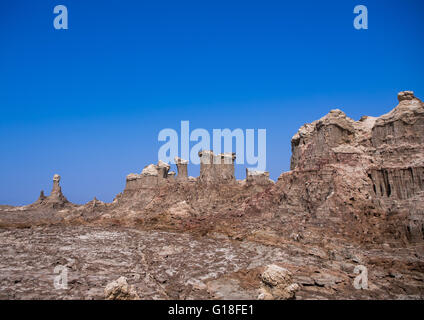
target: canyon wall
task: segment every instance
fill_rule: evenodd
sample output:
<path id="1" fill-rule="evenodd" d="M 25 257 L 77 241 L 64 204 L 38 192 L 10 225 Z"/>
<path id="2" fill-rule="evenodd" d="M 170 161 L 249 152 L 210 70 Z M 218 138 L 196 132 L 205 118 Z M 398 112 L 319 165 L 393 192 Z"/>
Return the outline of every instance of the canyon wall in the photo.
<path id="1" fill-rule="evenodd" d="M 341 221 L 354 217 L 354 220 L 367 220 L 374 225 L 381 225 L 384 232 L 392 232 L 395 237 L 405 236 L 411 241 L 423 241 L 424 233 L 424 105 L 410 90 L 398 94 L 399 104 L 390 112 L 380 117 L 363 117 L 358 121 L 351 120 L 341 110 L 333 110 L 321 119 L 310 124 L 306 124 L 292 137 L 291 171 L 280 175 L 276 188 L 287 200 L 283 209 L 294 212 L 307 211 L 314 215 L 330 218 Z M 380 217 L 378 222 L 372 221 L 371 217 Z"/>

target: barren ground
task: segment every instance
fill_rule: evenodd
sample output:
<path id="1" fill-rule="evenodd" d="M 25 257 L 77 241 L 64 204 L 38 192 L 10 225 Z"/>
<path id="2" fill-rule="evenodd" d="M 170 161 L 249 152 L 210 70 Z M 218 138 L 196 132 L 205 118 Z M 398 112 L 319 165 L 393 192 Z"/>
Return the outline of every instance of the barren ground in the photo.
<path id="1" fill-rule="evenodd" d="M 207 238 L 188 234 L 118 228 L 104 228 L 81 226 L 48 226 L 20 229 L 0 229 L 0 299 L 103 299 L 105 285 L 121 276 L 127 277 L 129 284 L 134 284 L 141 299 L 256 299 L 260 282 L 258 274 L 266 264 L 275 263 L 285 267 L 293 272 L 294 278 L 302 287 L 295 298 L 302 299 L 424 299 L 424 285 L 422 247 L 398 248 L 357 248 L 346 245 L 340 253 L 300 245 L 269 246 L 249 241 L 228 240 L 225 236 L 217 234 Z M 369 267 L 369 290 L 357 290 L 353 288 L 354 266 L 363 263 Z M 58 265 L 68 266 L 68 290 L 58 290 L 54 288 L 54 268 Z"/>

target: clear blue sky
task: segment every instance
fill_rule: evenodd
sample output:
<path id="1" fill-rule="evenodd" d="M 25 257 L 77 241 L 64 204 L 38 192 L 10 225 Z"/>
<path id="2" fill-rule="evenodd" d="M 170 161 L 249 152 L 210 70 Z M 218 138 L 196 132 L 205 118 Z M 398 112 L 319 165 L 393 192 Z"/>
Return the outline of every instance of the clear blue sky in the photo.
<path id="1" fill-rule="evenodd" d="M 157 141 L 158 132 L 165 127 L 179 130 L 181 120 L 189 120 L 191 128 L 267 129 L 267 167 L 273 179 L 289 169 L 291 138 L 302 124 L 318 119 L 334 108 L 339 108 L 356 120 L 362 115 L 378 116 L 395 107 L 397 91 L 413 89 L 418 97 L 424 98 L 424 0 L 382 1 L 343 0 L 331 1 L 247 1 L 198 1 L 104 1 L 76 0 L 34 1 L 4 0 L 0 4 L 0 204 L 27 204 L 35 201 L 42 188 L 49 194 L 53 174 L 58 173 L 62 176 L 62 189 L 70 201 L 83 203 L 95 197 L 107 202 L 124 189 L 126 174 L 140 172 L 144 166 L 157 161 L 157 152 L 162 143 Z M 367 5 L 369 13 L 369 29 L 357 31 L 353 26 L 353 8 L 359 4 Z M 69 30 L 53 29 L 53 7 L 60 4 L 68 6 Z M 236 167 L 237 178 L 244 178 L 244 167 Z M 198 176 L 199 168 L 191 165 L 189 175 Z"/>

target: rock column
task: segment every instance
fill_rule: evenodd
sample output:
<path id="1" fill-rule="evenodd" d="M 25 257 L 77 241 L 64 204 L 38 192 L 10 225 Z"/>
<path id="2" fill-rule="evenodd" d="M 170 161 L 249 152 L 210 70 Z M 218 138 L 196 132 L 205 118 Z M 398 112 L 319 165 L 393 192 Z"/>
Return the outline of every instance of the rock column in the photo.
<path id="1" fill-rule="evenodd" d="M 188 160 L 185 160 L 178 157 L 175 157 L 174 160 L 176 164 L 178 172 L 178 174 L 176 178 L 179 181 L 184 181 L 188 180 L 188 172 L 187 168 L 188 164 Z"/>

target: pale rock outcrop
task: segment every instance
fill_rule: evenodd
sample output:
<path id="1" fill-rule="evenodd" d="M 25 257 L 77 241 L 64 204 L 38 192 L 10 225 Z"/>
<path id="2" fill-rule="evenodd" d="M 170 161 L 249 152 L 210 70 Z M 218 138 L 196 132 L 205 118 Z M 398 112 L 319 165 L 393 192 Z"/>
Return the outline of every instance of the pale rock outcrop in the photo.
<path id="1" fill-rule="evenodd" d="M 414 96 L 414 92 L 412 91 L 403 91 L 399 93 L 398 94 L 398 98 L 399 102 L 401 102 L 405 100 L 409 100 L 418 99 Z"/>
<path id="2" fill-rule="evenodd" d="M 127 175 L 126 180 L 126 184 L 125 191 L 134 190 L 136 190 L 140 188 L 141 186 L 141 174 L 137 174 L 131 173 Z"/>
<path id="3" fill-rule="evenodd" d="M 400 152 L 412 152 L 409 150 L 398 150 L 402 147 L 414 148 L 421 147 L 424 137 L 424 106 L 422 102 L 414 96 L 412 91 L 406 91 L 398 94 L 399 103 L 398 106 L 388 113 L 378 118 L 372 130 L 372 143 L 374 148 L 381 149 L 388 149 L 391 153 L 386 154 L 384 160 L 392 161 L 394 157 L 398 157 Z"/>
<path id="4" fill-rule="evenodd" d="M 191 216 L 193 211 L 193 210 L 189 204 L 185 201 L 181 201 L 171 206 L 168 210 L 168 214 L 173 217 L 176 218 L 186 218 Z"/>
<path id="5" fill-rule="evenodd" d="M 151 164 L 143 168 L 141 174 L 136 174 L 132 173 L 127 175 L 126 182 L 126 186 L 125 191 L 128 192 L 139 191 L 145 189 L 151 189 L 156 187 L 160 184 L 166 183 L 168 180 L 168 174 L 170 169 L 170 165 L 166 163 L 161 160 L 159 160 L 157 165 Z M 170 175 L 173 177 L 173 174 Z"/>
<path id="6" fill-rule="evenodd" d="M 106 300 L 138 300 L 140 299 L 138 295 L 134 286 L 132 285 L 128 285 L 126 277 L 121 277 L 116 280 L 107 284 L 104 290 L 104 295 Z"/>
<path id="7" fill-rule="evenodd" d="M 158 169 L 156 165 L 152 164 L 148 165 L 149 166 L 144 167 L 141 173 L 142 176 L 158 176 Z"/>
<path id="8" fill-rule="evenodd" d="M 127 181 L 131 181 L 139 179 L 141 176 L 142 175 L 131 173 L 127 175 L 126 179 Z"/>
<path id="9" fill-rule="evenodd" d="M 169 171 L 167 175 L 169 177 L 167 178 L 174 179 L 175 179 L 176 175 L 177 174 L 173 171 Z"/>
<path id="10" fill-rule="evenodd" d="M 350 119 L 341 111 L 337 109 L 329 111 L 331 112 L 320 119 L 310 124 L 306 124 L 292 137 L 292 144 L 291 171 L 297 168 L 306 169 L 314 169 L 335 161 L 335 152 L 331 149 L 347 144 L 351 143 L 354 137 L 354 120 Z"/>
<path id="11" fill-rule="evenodd" d="M 128 174 L 125 191 L 116 197 L 111 207 L 115 208 L 123 203 L 132 217 L 129 221 L 143 220 L 140 213 L 153 217 L 160 216 L 176 204 L 186 201 L 197 215 L 234 217 L 253 216 L 269 219 L 291 220 L 294 225 L 308 223 L 351 237 L 359 241 L 387 242 L 387 239 L 418 242 L 424 240 L 424 133 L 424 105 L 410 90 L 398 94 L 399 103 L 393 110 L 380 117 L 363 116 L 357 122 L 336 108 L 318 120 L 302 126 L 292 139 L 291 171 L 282 173 L 275 184 L 271 183 L 268 172 L 247 171 L 245 180 L 236 182 L 234 175 L 235 153 L 214 154 L 210 149 L 199 152 L 201 162 L 199 178 L 187 177 L 187 161 L 179 158 L 175 159 L 178 169 L 178 176 L 174 180 L 169 165 L 161 161 L 156 165 L 146 166 L 140 174 Z M 34 206 L 52 205 L 60 207 L 67 203 L 59 186 L 60 177 L 55 175 L 52 193 L 48 198 L 41 194 Z M 172 215 L 189 217 L 187 208 L 177 206 L 171 209 Z M 288 236 L 295 230 L 286 230 Z M 308 234 L 303 232 L 306 241 Z"/>
<path id="12" fill-rule="evenodd" d="M 40 197 L 39 198 L 34 205 L 39 205 L 51 207 L 56 208 L 60 208 L 68 204 L 70 204 L 69 202 L 63 194 L 61 189 L 60 182 L 61 177 L 57 174 L 56 173 L 53 177 L 53 185 L 52 190 L 50 195 L 46 197 L 43 191 L 40 193 Z"/>
<path id="13" fill-rule="evenodd" d="M 52 191 L 49 197 L 49 200 L 52 201 L 57 200 L 58 202 L 62 202 L 66 200 L 67 199 L 63 196 L 62 191 L 60 185 L 60 179 L 61 179 L 60 175 L 56 174 L 55 174 L 53 178 L 53 186 Z"/>
<path id="14" fill-rule="evenodd" d="M 41 190 L 40 193 L 39 197 L 35 203 L 34 204 L 34 205 L 43 203 L 46 199 L 47 197 L 45 195 L 43 190 Z"/>
<path id="15" fill-rule="evenodd" d="M 170 165 L 166 163 L 159 159 L 157 167 L 158 175 L 159 180 L 164 179 L 166 179 L 168 176 L 168 172 L 170 169 Z"/>
<path id="16" fill-rule="evenodd" d="M 236 158 L 236 154 L 234 153 L 222 153 L 217 155 L 220 161 L 218 162 L 219 164 L 215 167 L 217 176 L 219 180 L 224 181 L 235 181 L 235 173 L 234 162 Z"/>
<path id="17" fill-rule="evenodd" d="M 203 150 L 198 153 L 198 155 L 200 159 L 200 171 L 199 180 L 201 180 L 205 182 L 212 182 L 216 180 L 214 166 L 214 155 L 212 151 L 208 150 Z"/>
<path id="18" fill-rule="evenodd" d="M 268 265 L 260 276 L 260 277 L 264 286 L 260 289 L 260 293 L 257 299 L 264 300 L 286 300 L 295 298 L 296 291 L 300 290 L 300 286 L 292 281 L 292 275 L 290 271 L 277 265 L 273 264 L 272 265 Z"/>
<path id="19" fill-rule="evenodd" d="M 188 180 L 188 171 L 187 167 L 188 165 L 188 161 L 178 157 L 175 157 L 174 160 L 176 164 L 178 172 L 178 174 L 176 178 L 179 181 L 184 181 Z"/>
<path id="20" fill-rule="evenodd" d="M 246 168 L 246 180 L 247 185 L 250 185 L 254 184 L 259 185 L 265 185 L 272 184 L 273 182 L 269 177 L 269 172 L 265 171 L 262 171 L 250 170 Z"/>

